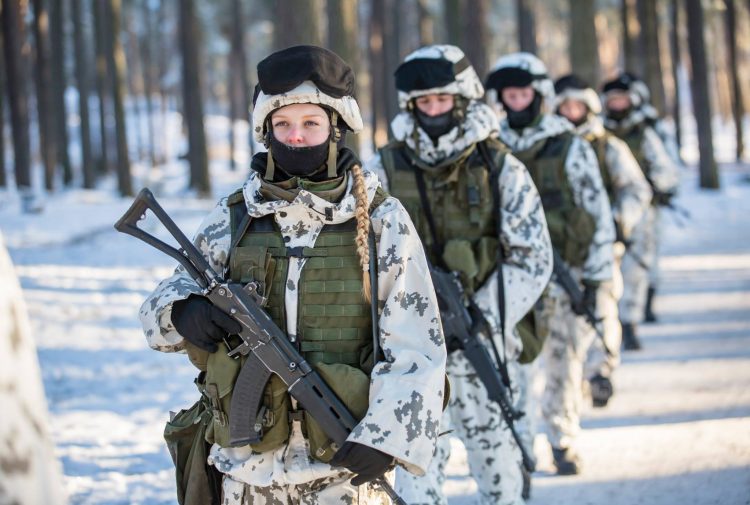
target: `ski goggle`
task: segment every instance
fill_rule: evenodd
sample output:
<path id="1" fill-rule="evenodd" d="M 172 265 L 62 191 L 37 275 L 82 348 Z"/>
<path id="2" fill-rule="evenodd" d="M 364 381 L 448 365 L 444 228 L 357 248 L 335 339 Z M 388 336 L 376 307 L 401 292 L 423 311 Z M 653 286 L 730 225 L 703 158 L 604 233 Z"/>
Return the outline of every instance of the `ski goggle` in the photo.
<path id="1" fill-rule="evenodd" d="M 443 87 L 455 81 L 457 76 L 471 65 L 468 59 L 465 57 L 455 63 L 445 59 L 423 58 L 416 58 L 402 63 L 397 69 L 394 74 L 396 87 L 399 91 L 406 92 Z"/>

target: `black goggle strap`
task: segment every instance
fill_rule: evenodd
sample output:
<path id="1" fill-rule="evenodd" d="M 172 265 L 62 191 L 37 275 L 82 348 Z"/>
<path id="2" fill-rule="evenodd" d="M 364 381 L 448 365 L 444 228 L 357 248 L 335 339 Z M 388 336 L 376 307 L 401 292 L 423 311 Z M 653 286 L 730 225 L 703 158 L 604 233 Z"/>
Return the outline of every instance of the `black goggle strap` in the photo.
<path id="1" fill-rule="evenodd" d="M 331 179 L 335 178 L 337 173 L 337 166 L 336 166 L 338 146 L 338 142 L 341 138 L 341 133 L 337 125 L 338 118 L 338 114 L 335 110 L 331 112 L 330 122 L 331 120 L 331 137 L 329 143 L 329 147 L 327 163 L 327 177 Z"/>

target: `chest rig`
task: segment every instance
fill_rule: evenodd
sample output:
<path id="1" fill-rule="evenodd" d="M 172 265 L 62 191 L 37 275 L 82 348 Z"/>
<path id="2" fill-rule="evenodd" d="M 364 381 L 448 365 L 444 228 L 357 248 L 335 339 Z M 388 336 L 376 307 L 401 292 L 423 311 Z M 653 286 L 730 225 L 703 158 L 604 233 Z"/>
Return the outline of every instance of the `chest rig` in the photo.
<path id="1" fill-rule="evenodd" d="M 603 184 L 611 205 L 615 202 L 614 180 L 611 173 L 611 170 L 607 162 L 607 146 L 611 133 L 607 132 L 598 136 L 589 134 L 583 137 L 590 143 L 596 155 Z"/>
<path id="2" fill-rule="evenodd" d="M 526 166 L 539 193 L 545 213 L 552 244 L 558 250 L 565 261 L 572 266 L 581 266 L 585 262 L 595 230 L 595 220 L 583 209 L 575 204 L 573 193 L 565 169 L 566 158 L 575 135 L 569 132 L 565 132 L 559 135 L 541 140 L 525 150 L 513 153 Z"/>
<path id="3" fill-rule="evenodd" d="M 265 300 L 264 308 L 272 319 L 282 330 L 287 331 L 287 315 L 285 305 L 288 290 L 297 294 L 297 334 L 288 336 L 309 363 L 316 369 L 355 416 L 362 417 L 368 408 L 369 375 L 374 365 L 371 305 L 362 297 L 362 273 L 355 247 L 356 219 L 323 227 L 313 247 L 287 247 L 272 214 L 258 218 L 243 219 L 248 214 L 242 191 L 232 193 L 228 200 L 233 247 L 230 252 L 226 279 L 240 283 L 256 282 Z M 262 441 L 251 446 L 255 452 L 273 451 L 289 439 L 291 421 L 298 420 L 302 422 L 303 435 L 308 438 L 313 456 L 322 461 L 329 461 L 336 450 L 314 420 L 306 412 L 293 408 L 286 386 L 276 375 L 272 375 L 264 391 L 263 405 L 255 422 L 255 431 L 262 431 Z M 213 422 L 206 435 L 207 441 L 226 447 L 229 443 L 229 428 L 227 420 L 234 383 L 245 358 L 233 359 L 223 352 L 209 354 L 207 365 L 206 392 L 212 404 Z M 305 261 L 298 284 L 294 287 L 287 278 L 289 263 L 301 259 Z M 384 200 L 386 195 L 378 192 L 370 211 Z"/>
<path id="4" fill-rule="evenodd" d="M 393 142 L 380 149 L 382 163 L 388 177 L 390 193 L 401 201 L 409 214 L 425 247 L 426 253 L 433 264 L 446 266 L 450 270 L 458 272 L 467 293 L 471 294 L 483 283 L 496 264 L 498 244 L 498 223 L 493 211 L 493 199 L 490 170 L 476 146 L 446 162 L 439 168 L 428 166 L 403 142 Z M 488 139 L 484 142 L 497 167 L 502 167 L 507 150 L 498 140 Z M 424 192 L 428 208 L 423 207 L 420 191 Z M 434 237 L 430 226 L 430 218 L 434 224 Z"/>

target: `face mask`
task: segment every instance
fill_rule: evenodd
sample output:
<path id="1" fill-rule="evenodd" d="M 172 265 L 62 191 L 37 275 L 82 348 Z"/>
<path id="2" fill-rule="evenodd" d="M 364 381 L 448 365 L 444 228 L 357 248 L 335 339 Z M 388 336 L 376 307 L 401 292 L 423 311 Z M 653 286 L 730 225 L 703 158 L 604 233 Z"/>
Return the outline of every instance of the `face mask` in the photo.
<path id="1" fill-rule="evenodd" d="M 568 118 L 564 116 L 562 116 L 569 120 L 574 126 L 578 127 L 582 125 L 586 122 L 588 118 L 588 114 L 586 114 L 582 116 L 578 119 L 579 120 L 573 121 Z"/>
<path id="2" fill-rule="evenodd" d="M 520 111 L 515 111 L 505 105 L 504 105 L 507 115 L 508 122 L 511 128 L 518 130 L 522 129 L 528 126 L 539 116 L 541 108 L 541 96 L 536 92 L 533 101 L 524 109 Z"/>
<path id="3" fill-rule="evenodd" d="M 272 133 L 270 136 L 270 152 L 279 168 L 291 176 L 308 177 L 319 171 L 326 164 L 330 142 L 326 141 L 316 146 L 296 147 L 289 146 L 277 140 Z"/>
<path id="4" fill-rule="evenodd" d="M 607 117 L 615 121 L 620 121 L 626 118 L 631 112 L 631 108 L 628 108 L 620 110 L 607 110 Z"/>
<path id="5" fill-rule="evenodd" d="M 435 140 L 452 130 L 455 125 L 453 109 L 441 114 L 434 116 L 430 116 L 415 108 L 416 118 L 419 125 L 427 134 L 431 139 Z"/>

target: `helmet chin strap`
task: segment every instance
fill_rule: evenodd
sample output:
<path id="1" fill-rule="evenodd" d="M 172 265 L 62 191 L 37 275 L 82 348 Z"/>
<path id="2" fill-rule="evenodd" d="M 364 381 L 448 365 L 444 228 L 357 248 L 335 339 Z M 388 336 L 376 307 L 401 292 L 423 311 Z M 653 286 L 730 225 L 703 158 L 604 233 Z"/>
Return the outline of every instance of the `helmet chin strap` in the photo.
<path id="1" fill-rule="evenodd" d="M 270 124 L 270 120 L 267 119 L 265 129 L 266 127 L 266 133 L 264 143 L 267 149 L 268 153 L 267 152 L 266 168 L 264 178 L 267 181 L 273 181 L 275 172 L 275 165 L 272 154 L 271 150 L 270 135 L 272 135 Z"/>
<path id="2" fill-rule="evenodd" d="M 331 137 L 329 143 L 329 147 L 327 163 L 327 178 L 332 179 L 336 177 L 337 173 L 337 168 L 336 163 L 337 159 L 338 143 L 341 138 L 341 132 L 337 125 L 338 115 L 337 111 L 332 111 L 330 121 L 331 121 L 332 129 Z"/>

